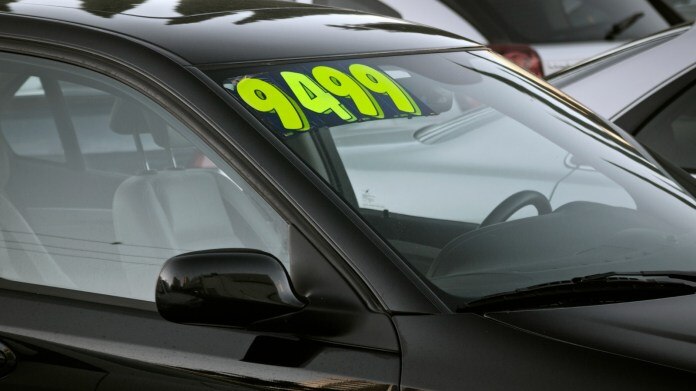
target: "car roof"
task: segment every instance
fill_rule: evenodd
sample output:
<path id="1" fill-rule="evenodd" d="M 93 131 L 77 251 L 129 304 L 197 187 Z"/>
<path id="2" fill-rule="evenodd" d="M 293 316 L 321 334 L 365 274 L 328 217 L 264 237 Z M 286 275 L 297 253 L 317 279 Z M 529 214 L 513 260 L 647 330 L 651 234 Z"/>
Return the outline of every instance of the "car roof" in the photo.
<path id="1" fill-rule="evenodd" d="M 609 65 L 609 63 L 627 52 L 635 54 L 652 47 L 664 41 L 675 37 L 691 29 L 692 22 L 675 26 L 648 36 L 634 40 L 598 54 L 598 55 L 588 58 L 576 64 L 567 67 L 555 73 L 548 76 L 547 80 L 552 81 L 559 85 L 567 84 L 567 80 L 571 80 L 579 73 L 592 71 L 592 69 Z"/>
<path id="2" fill-rule="evenodd" d="M 274 60 L 402 51 L 478 47 L 480 45 L 448 32 L 396 19 L 347 10 L 270 0 L 181 0 L 169 2 L 158 0 L 12 0 L 0 2 L 0 17 L 20 16 L 47 19 L 109 31 L 160 47 L 193 64 L 210 64 L 269 61 Z"/>
<path id="3" fill-rule="evenodd" d="M 694 67 L 696 63 L 696 27 L 692 25 L 687 27 L 680 27 L 631 43 L 577 66 L 550 79 L 550 83 L 606 118 L 615 120 L 653 91 Z"/>

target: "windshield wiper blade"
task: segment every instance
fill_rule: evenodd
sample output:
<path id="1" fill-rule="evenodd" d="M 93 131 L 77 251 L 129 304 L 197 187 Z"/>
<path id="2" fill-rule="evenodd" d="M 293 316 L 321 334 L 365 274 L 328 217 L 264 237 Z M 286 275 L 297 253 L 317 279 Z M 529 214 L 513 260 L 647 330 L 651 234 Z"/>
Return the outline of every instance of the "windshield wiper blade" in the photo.
<path id="1" fill-rule="evenodd" d="M 457 308 L 457 312 L 463 312 L 484 313 L 488 312 L 561 307 L 567 307 L 602 304 L 636 301 L 687 295 L 696 293 L 696 272 L 672 271 L 642 271 L 638 272 L 611 272 L 591 275 L 537 285 L 508 292 L 491 295 L 465 303 Z"/>
<path id="2" fill-rule="evenodd" d="M 617 36 L 625 31 L 633 25 L 646 14 L 642 12 L 637 12 L 624 19 L 612 25 L 611 30 L 604 36 L 605 40 L 613 40 Z"/>
<path id="3" fill-rule="evenodd" d="M 648 271 L 626 272 L 610 272 L 590 275 L 573 279 L 574 280 L 601 280 L 613 277 L 659 277 L 677 280 L 687 281 L 696 283 L 696 272 L 686 271 Z"/>

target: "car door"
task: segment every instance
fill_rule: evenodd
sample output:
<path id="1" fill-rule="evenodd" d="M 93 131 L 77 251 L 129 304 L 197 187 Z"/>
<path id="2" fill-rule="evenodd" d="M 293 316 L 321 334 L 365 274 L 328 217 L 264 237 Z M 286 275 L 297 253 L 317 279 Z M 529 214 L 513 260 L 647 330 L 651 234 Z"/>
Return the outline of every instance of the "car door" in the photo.
<path id="1" fill-rule="evenodd" d="M 324 253 L 266 199 L 281 195 L 260 194 L 252 184 L 257 174 L 237 170 L 196 131 L 170 112 L 164 98 L 155 99 L 117 79 L 129 77 L 30 55 L 0 51 L 0 221 L 0 348 L 5 358 L 0 368 L 1 389 L 83 390 L 158 389 L 352 389 L 387 390 L 398 385 L 400 366 L 399 344 L 389 315 L 368 308 L 364 294 L 326 259 Z M 155 285 L 160 268 L 169 257 L 186 252 L 218 248 L 250 248 L 267 252 L 282 262 L 290 275 L 295 291 L 307 300 L 310 315 L 293 328 L 242 330 L 173 324 L 159 317 L 154 302 Z M 31 99 L 41 101 L 41 105 L 26 103 Z M 205 169 L 195 162 L 206 160 Z M 227 154 L 237 153 L 228 145 Z"/>

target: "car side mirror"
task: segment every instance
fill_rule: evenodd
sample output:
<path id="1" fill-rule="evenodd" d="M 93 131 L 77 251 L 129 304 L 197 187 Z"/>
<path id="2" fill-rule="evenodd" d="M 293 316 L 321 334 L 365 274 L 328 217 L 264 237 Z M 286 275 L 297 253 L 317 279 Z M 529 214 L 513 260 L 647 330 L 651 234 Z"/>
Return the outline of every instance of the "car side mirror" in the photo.
<path id="1" fill-rule="evenodd" d="M 295 293 L 287 273 L 281 262 L 271 255 L 260 251 L 244 249 L 220 249 L 181 254 L 170 259 L 164 264 L 157 283 L 156 294 L 156 302 L 159 313 L 163 318 L 176 323 L 237 327 L 244 328 L 254 323 L 299 311 L 305 307 L 304 300 Z"/>

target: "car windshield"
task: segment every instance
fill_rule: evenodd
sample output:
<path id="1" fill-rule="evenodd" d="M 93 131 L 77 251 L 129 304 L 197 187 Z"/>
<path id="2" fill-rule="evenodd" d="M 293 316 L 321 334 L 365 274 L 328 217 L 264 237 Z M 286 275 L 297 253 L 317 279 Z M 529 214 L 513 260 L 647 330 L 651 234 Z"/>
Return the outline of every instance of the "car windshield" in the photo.
<path id="1" fill-rule="evenodd" d="M 517 0 L 513 1 L 503 0 L 479 0 L 475 1 L 455 0 L 446 1 L 460 11 L 492 42 L 542 43 L 592 41 L 609 39 L 628 40 L 646 36 L 669 27 L 669 23 L 648 0 Z"/>
<path id="2" fill-rule="evenodd" d="M 533 285 L 611 271 L 696 270 L 695 201 L 659 168 L 595 116 L 560 93 L 502 63 L 498 56 L 486 50 L 362 58 L 210 71 L 211 76 L 332 186 L 443 298 L 460 302 Z"/>

